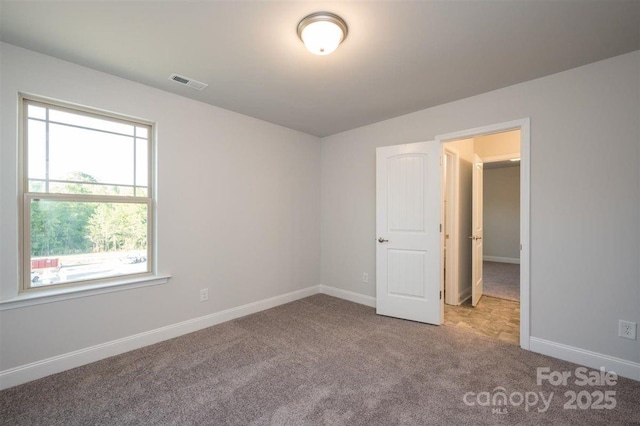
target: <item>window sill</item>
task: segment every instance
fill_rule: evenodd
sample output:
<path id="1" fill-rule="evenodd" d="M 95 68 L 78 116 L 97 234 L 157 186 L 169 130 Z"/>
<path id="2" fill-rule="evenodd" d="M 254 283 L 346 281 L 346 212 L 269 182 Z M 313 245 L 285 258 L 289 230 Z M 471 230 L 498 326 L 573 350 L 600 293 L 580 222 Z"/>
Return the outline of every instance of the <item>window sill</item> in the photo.
<path id="1" fill-rule="evenodd" d="M 76 287 L 52 289 L 20 294 L 14 298 L 0 301 L 0 311 L 8 310 L 43 304 L 73 299 L 127 290 L 144 287 L 164 284 L 168 282 L 170 275 L 152 275 L 148 276 L 112 281 L 107 283 L 91 284 Z"/>

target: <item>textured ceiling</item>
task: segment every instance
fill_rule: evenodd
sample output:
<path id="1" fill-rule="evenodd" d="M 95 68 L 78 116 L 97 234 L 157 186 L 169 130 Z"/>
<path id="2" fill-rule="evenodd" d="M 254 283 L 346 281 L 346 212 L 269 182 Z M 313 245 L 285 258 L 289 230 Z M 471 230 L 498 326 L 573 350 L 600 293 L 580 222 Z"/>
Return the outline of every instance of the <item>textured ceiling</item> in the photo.
<path id="1" fill-rule="evenodd" d="M 0 40 L 106 72 L 184 96 L 318 136 L 324 136 L 550 74 L 631 51 L 640 49 L 640 1 L 489 1 L 378 1 L 366 2 L 184 1 L 28 1 L 1 1 Z M 296 25 L 303 16 L 322 9 L 342 15 L 349 27 L 349 36 L 336 52 L 327 56 L 310 55 L 296 36 Z M 175 72 L 210 84 L 202 93 L 167 80 Z"/>

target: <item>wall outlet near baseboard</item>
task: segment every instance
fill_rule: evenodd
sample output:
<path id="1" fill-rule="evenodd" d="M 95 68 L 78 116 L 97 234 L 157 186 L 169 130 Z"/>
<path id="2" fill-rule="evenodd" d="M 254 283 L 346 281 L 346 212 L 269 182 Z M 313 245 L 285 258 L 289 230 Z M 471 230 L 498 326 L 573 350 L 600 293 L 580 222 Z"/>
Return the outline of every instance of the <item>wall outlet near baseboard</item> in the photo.
<path id="1" fill-rule="evenodd" d="M 208 288 L 205 288 L 200 290 L 200 302 L 203 302 L 208 300 Z"/>
<path id="2" fill-rule="evenodd" d="M 364 283 L 368 283 L 368 273 L 364 272 L 362 276 L 362 282 Z"/>
<path id="3" fill-rule="evenodd" d="M 619 325 L 618 336 L 621 337 L 632 340 L 636 340 L 637 323 L 623 320 L 619 320 Z"/>

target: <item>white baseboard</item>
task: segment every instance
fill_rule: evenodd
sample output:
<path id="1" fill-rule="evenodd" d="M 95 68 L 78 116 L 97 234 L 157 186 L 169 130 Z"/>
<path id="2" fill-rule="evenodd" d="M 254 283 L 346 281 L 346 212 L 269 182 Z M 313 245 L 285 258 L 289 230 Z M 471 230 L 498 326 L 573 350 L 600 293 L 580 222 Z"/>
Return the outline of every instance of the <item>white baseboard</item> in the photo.
<path id="1" fill-rule="evenodd" d="M 593 368 L 597 369 L 603 367 L 608 371 L 612 371 L 620 376 L 640 381 L 640 363 L 637 363 L 606 355 L 538 338 L 532 337 L 529 340 L 529 350 L 556 358 Z M 376 298 L 326 285 L 320 285 L 320 293 L 326 294 L 335 297 L 372 307 L 376 307 Z M 462 294 L 461 301 L 463 302 L 471 296 L 471 289 L 469 288 Z"/>
<path id="2" fill-rule="evenodd" d="M 460 295 L 460 299 L 458 305 L 460 305 L 464 303 L 467 300 L 472 297 L 472 291 L 471 287 L 469 287 L 463 291 Z"/>
<path id="3" fill-rule="evenodd" d="M 483 261 L 488 261 L 504 263 L 516 264 L 520 264 L 520 259 L 518 258 L 512 258 L 493 256 L 485 256 L 487 255 L 483 256 Z"/>
<path id="4" fill-rule="evenodd" d="M 304 289 L 196 318 L 145 332 L 86 348 L 5 370 L 0 372 L 0 390 L 8 388 L 123 353 L 196 331 L 251 314 L 320 293 L 372 307 L 376 307 L 376 297 L 369 296 L 325 285 L 317 285 Z M 530 337 L 530 350 L 535 352 L 594 368 L 603 367 L 609 371 L 614 371 L 620 376 L 640 381 L 640 364 L 542 339 Z"/>
<path id="5" fill-rule="evenodd" d="M 374 297 L 361 294 L 345 290 L 330 286 L 320 285 L 320 293 L 326 294 L 331 296 L 350 301 L 356 303 L 372 307 L 376 307 L 376 298 Z"/>
<path id="6" fill-rule="evenodd" d="M 605 370 L 614 372 L 619 376 L 635 380 L 640 381 L 640 363 L 630 361 L 562 344 L 534 337 L 530 337 L 530 350 L 539 353 L 592 368 L 597 369 L 603 367 Z"/>
<path id="7" fill-rule="evenodd" d="M 0 391 L 14 386 L 51 375 L 143 347 L 219 324 L 228 321 L 287 303 L 313 295 L 321 292 L 321 286 L 317 285 L 300 290 L 207 315 L 97 345 L 42 360 L 5 370 L 0 372 Z"/>

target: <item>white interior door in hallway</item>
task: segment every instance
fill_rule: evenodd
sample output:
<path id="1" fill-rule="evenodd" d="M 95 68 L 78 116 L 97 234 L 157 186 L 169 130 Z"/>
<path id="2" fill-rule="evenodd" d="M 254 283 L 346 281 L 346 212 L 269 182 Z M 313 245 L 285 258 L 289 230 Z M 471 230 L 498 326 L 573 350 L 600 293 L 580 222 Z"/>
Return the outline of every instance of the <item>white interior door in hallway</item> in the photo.
<path id="1" fill-rule="evenodd" d="M 483 165 L 479 156 L 474 153 L 474 160 L 472 178 L 472 235 L 470 236 L 472 247 L 472 306 L 476 306 L 482 297 L 483 291 Z"/>
<path id="2" fill-rule="evenodd" d="M 441 267 L 440 260 L 440 231 L 441 169 L 440 144 L 434 141 L 377 148 L 376 170 L 376 227 L 377 231 L 376 274 L 377 314 L 439 325 L 443 320 L 443 311 L 440 282 Z"/>

